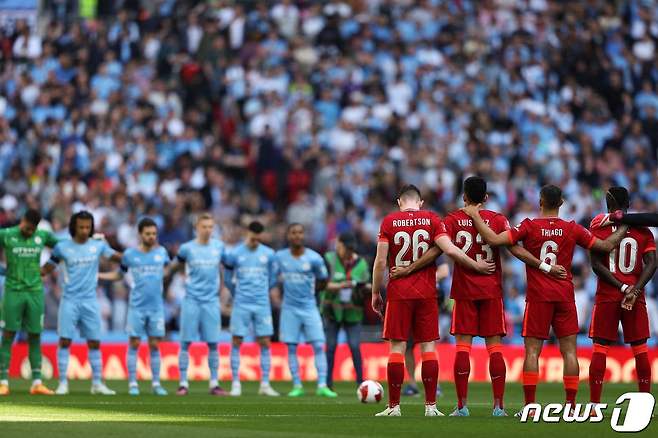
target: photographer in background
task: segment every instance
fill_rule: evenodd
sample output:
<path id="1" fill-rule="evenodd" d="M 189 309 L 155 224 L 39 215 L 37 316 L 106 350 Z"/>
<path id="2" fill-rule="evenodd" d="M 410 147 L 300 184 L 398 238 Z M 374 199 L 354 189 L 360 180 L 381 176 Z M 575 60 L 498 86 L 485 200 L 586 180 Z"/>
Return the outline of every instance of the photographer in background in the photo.
<path id="1" fill-rule="evenodd" d="M 335 252 L 327 252 L 324 257 L 328 267 L 330 280 L 326 288 L 321 295 L 321 312 L 323 316 L 327 347 L 328 373 L 328 386 L 333 387 L 333 371 L 338 334 L 341 327 L 345 330 L 355 369 L 357 385 L 363 381 L 362 358 L 360 350 L 361 331 L 364 314 L 363 314 L 365 291 L 370 290 L 370 269 L 365 259 L 356 253 L 357 242 L 355 236 L 350 233 L 341 233 L 337 239 Z"/>

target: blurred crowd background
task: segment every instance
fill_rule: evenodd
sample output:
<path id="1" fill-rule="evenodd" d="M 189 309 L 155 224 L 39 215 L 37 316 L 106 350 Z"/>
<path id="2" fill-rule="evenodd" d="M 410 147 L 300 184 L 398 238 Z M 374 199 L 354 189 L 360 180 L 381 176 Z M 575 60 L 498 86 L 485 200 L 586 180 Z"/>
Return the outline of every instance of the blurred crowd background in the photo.
<path id="1" fill-rule="evenodd" d="M 207 209 L 218 219 L 218 237 L 233 245 L 241 238 L 241 227 L 255 218 L 265 222 L 270 246 L 282 247 L 284 224 L 293 221 L 306 224 L 308 245 L 320 251 L 331 249 L 338 234 L 350 230 L 358 236 L 360 254 L 373 258 L 380 219 L 395 208 L 395 192 L 403 182 L 421 186 L 427 207 L 443 214 L 461 206 L 461 179 L 476 173 L 489 180 L 489 208 L 506 214 L 513 224 L 538 212 L 538 189 L 547 182 L 562 186 L 567 200 L 560 214 L 586 225 L 604 206 L 603 194 L 609 185 L 624 185 L 632 194 L 632 209 L 658 211 L 658 56 L 658 5 L 656 1 L 434 0 L 293 1 L 44 0 L 35 19 L 0 19 L 0 226 L 12 225 L 27 206 L 38 207 L 47 219 L 45 225 L 64 235 L 70 213 L 85 208 L 94 214 L 98 228 L 117 249 L 137 245 L 136 221 L 147 214 L 160 225 L 160 242 L 175 255 L 178 245 L 191 237 L 194 215 Z M 512 343 L 518 341 L 525 289 L 525 273 L 520 261 L 505 262 L 506 303 Z M 588 327 L 596 281 L 585 253 L 578 251 L 574 266 L 577 300 L 583 334 Z M 127 290 L 121 285 L 101 285 L 106 330 L 121 331 L 125 322 Z M 183 287 L 179 278 L 167 291 L 169 328 L 175 329 Z M 55 328 L 59 288 L 56 283 L 48 283 L 46 326 Z M 647 287 L 654 335 L 658 332 L 657 284 Z M 450 277 L 440 282 L 443 293 L 449 291 Z"/>

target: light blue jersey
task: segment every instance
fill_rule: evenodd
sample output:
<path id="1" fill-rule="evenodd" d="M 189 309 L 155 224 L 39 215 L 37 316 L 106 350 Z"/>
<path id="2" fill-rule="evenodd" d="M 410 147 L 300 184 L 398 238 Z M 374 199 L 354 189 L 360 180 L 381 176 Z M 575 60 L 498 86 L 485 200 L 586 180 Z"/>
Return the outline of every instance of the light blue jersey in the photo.
<path id="1" fill-rule="evenodd" d="M 83 245 L 69 239 L 58 242 L 53 251 L 49 262 L 56 264 L 63 263 L 63 293 L 58 312 L 58 334 L 61 338 L 72 339 L 76 338 L 76 327 L 80 332 L 81 336 L 88 340 L 99 340 L 101 333 L 101 322 L 99 305 L 97 297 L 98 272 L 100 257 L 112 257 L 116 253 L 105 240 L 88 239 Z"/>
<path id="2" fill-rule="evenodd" d="M 220 281 L 220 275 L 219 266 L 223 259 L 224 255 L 224 244 L 220 241 L 216 239 L 211 239 L 206 245 L 198 243 L 196 240 L 189 241 L 181 246 L 178 253 L 178 259 L 186 265 L 186 298 L 193 298 L 198 301 L 211 301 L 218 298 Z"/>
<path id="3" fill-rule="evenodd" d="M 235 306 L 252 305 L 270 307 L 270 290 L 277 282 L 277 273 L 274 250 L 263 244 L 252 250 L 245 244 L 241 244 L 232 250 L 227 252 L 223 263 L 226 270 L 226 283 L 233 294 Z"/>
<path id="4" fill-rule="evenodd" d="M 281 276 L 283 288 L 283 307 L 309 308 L 310 307 L 317 308 L 315 285 L 317 280 L 326 280 L 328 277 L 328 272 L 323 258 L 316 252 L 306 247 L 304 253 L 298 258 L 292 256 L 290 249 L 285 249 L 281 250 L 276 253 L 276 259 L 277 267 Z"/>
<path id="5" fill-rule="evenodd" d="M 99 262 L 101 257 L 109 258 L 116 253 L 105 240 L 88 239 L 84 244 L 79 244 L 74 241 L 69 239 L 58 242 L 54 248 L 52 253 L 51 262 L 57 263 L 62 262 L 64 266 L 63 277 L 63 298 L 68 299 L 82 300 L 89 299 L 96 299 L 96 293 L 98 281 L 98 276 Z"/>
<path id="6" fill-rule="evenodd" d="M 139 249 L 133 248 L 126 250 L 122 257 L 121 268 L 127 274 L 131 290 L 129 300 L 130 307 L 142 310 L 155 311 L 162 311 L 164 307 L 163 288 L 164 269 L 170 261 L 169 255 L 164 247 L 156 247 L 147 252 L 143 252 Z"/>

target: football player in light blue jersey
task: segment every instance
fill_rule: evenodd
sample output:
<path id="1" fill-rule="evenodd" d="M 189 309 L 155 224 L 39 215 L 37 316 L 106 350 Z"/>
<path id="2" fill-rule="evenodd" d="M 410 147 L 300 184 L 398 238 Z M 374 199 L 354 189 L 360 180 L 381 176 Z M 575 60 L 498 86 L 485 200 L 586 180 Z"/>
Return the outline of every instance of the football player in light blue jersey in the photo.
<path id="1" fill-rule="evenodd" d="M 160 384 L 161 357 L 159 347 L 161 341 L 165 334 L 163 283 L 166 266 L 171 262 L 166 249 L 157 245 L 157 225 L 151 218 L 142 218 L 138 224 L 140 243 L 139 247 L 126 250 L 121 261 L 121 271 L 98 274 L 100 280 L 117 281 L 122 279 L 125 272 L 131 288 L 129 302 L 127 331 L 129 335 L 129 347 L 126 360 L 129 376 L 129 395 L 139 395 L 139 388 L 137 380 L 137 361 L 139 345 L 143 336 L 147 336 L 150 353 L 150 364 L 152 376 L 152 390 L 155 395 L 167 396 L 167 392 Z"/>
<path id="2" fill-rule="evenodd" d="M 224 256 L 224 246 L 221 241 L 211 238 L 214 226 L 214 219 L 210 214 L 204 213 L 199 216 L 196 223 L 196 238 L 182 245 L 179 250 L 177 260 L 172 263 L 171 272 L 175 272 L 184 266 L 186 271 L 185 296 L 181 307 L 180 328 L 181 343 L 179 359 L 180 384 L 176 395 L 187 395 L 189 391 L 187 372 L 189 364 L 189 345 L 198 338 L 207 344 L 209 350 L 208 363 L 210 370 L 210 395 L 226 395 L 225 391 L 219 386 L 218 376 L 219 360 L 218 344 L 221 330 L 221 321 L 219 295 L 220 285 L 220 265 Z"/>
<path id="3" fill-rule="evenodd" d="M 299 367 L 297 355 L 297 348 L 302 332 L 306 341 L 312 344 L 315 356 L 315 363 L 318 375 L 318 386 L 316 395 L 335 398 L 337 394 L 327 387 L 327 360 L 324 348 L 325 340 L 323 325 L 316 299 L 316 290 L 324 289 L 328 280 L 328 272 L 323 258 L 316 252 L 304 246 L 304 228 L 302 224 L 294 223 L 288 226 L 287 233 L 288 249 L 281 250 L 276 253 L 277 267 L 280 273 L 283 290 L 283 300 L 280 317 L 280 340 L 287 344 L 290 371 L 293 379 L 293 389 L 288 395 L 292 397 L 302 396 L 304 392 L 299 373 Z"/>
<path id="4" fill-rule="evenodd" d="M 105 240 L 90 239 L 94 233 L 94 218 L 88 211 L 80 211 L 70 217 L 69 230 L 72 239 L 59 241 L 54 248 L 49 263 L 42 268 L 42 274 L 46 275 L 53 271 L 61 261 L 63 265 L 63 292 L 59 308 L 58 321 L 59 348 L 57 355 L 59 374 L 59 385 L 55 393 L 61 395 L 68 393 L 68 385 L 67 372 L 70 353 L 69 348 L 78 328 L 82 337 L 87 340 L 88 355 L 92 370 L 91 394 L 114 395 L 114 391 L 108 388 L 102 381 L 102 361 L 100 349 L 101 319 L 97 293 L 99 261 L 101 257 L 107 258 L 116 263 L 120 263 L 122 254 L 113 250 Z"/>
<path id="5" fill-rule="evenodd" d="M 261 351 L 261 384 L 259 390 L 259 395 L 276 396 L 280 395 L 271 387 L 269 377 L 271 365 L 270 345 L 273 328 L 270 298 L 270 290 L 276 285 L 277 273 L 275 262 L 275 252 L 269 247 L 262 244 L 261 238 L 264 227 L 260 222 L 253 222 L 249 224 L 245 241 L 228 253 L 223 263 L 225 270 L 225 283 L 233 296 L 233 305 L 230 321 L 230 330 L 232 334 L 231 365 L 233 379 L 230 395 L 235 396 L 241 396 L 241 386 L 239 378 L 240 354 L 240 346 L 252 327 Z"/>

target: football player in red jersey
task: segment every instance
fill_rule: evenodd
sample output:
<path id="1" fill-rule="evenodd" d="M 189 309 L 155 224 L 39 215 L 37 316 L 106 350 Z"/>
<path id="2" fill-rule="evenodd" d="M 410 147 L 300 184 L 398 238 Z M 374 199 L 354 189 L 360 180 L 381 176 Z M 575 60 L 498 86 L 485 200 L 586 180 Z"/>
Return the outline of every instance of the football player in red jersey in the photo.
<path id="1" fill-rule="evenodd" d="M 459 265 L 455 265 L 450 296 L 454 299 L 451 332 L 456 338 L 457 350 L 453 369 L 458 402 L 452 416 L 470 416 L 466 403 L 470 370 L 470 353 L 473 336 L 484 337 L 490 359 L 489 368 L 492 385 L 494 403 L 493 416 L 506 416 L 503 405 L 506 371 L 506 366 L 502 354 L 501 339 L 506 333 L 505 316 L 503 304 L 502 272 L 499 248 L 488 246 L 474 227 L 472 219 L 459 209 L 449 214 L 444 220 L 449 237 L 458 246 L 472 259 L 492 261 L 496 266 L 495 275 L 484 275 Z M 481 177 L 473 176 L 464 180 L 464 194 L 463 198 L 465 205 L 480 205 L 487 200 L 487 182 Z M 433 261 L 441 252 L 435 247 L 410 266 L 393 269 L 391 275 L 395 277 L 412 273 Z M 502 215 L 489 210 L 479 210 L 485 222 L 497 232 L 502 232 L 510 228 L 507 219 Z M 509 249 L 515 256 L 531 266 L 538 267 L 542 262 L 520 246 L 516 244 Z M 548 274 L 561 278 L 566 278 L 566 271 L 562 266 L 554 265 Z"/>
<path id="2" fill-rule="evenodd" d="M 610 344 L 617 340 L 620 321 L 623 329 L 624 342 L 630 344 L 635 358 L 639 392 L 650 392 L 651 380 L 651 369 L 646 341 L 650 337 L 649 322 L 643 289 L 656 271 L 656 246 L 652 233 L 645 227 L 631 227 L 619 245 L 610 254 L 592 253 L 591 257 L 593 270 L 598 277 L 595 305 L 593 311 L 589 335 L 593 340 L 593 353 L 589 371 L 590 397 L 591 403 L 600 403 L 604 377 L 606 369 L 606 357 Z M 611 187 L 606 194 L 606 201 L 609 213 L 620 210 L 624 212 L 629 208 L 629 193 L 624 187 Z M 615 226 L 601 226 L 606 215 L 602 214 L 593 219 L 590 227 L 593 234 L 599 238 L 605 238 L 614 232 Z"/>
<path id="3" fill-rule="evenodd" d="M 409 334 L 419 343 L 422 355 L 421 373 L 425 391 L 425 416 L 442 416 L 435 404 L 438 367 L 434 342 L 439 338 L 438 327 L 438 307 L 435 283 L 435 266 L 428 266 L 414 274 L 403 278 L 390 279 L 387 288 L 387 303 L 384 320 L 383 338 L 390 341 L 391 349 L 387 369 L 389 402 L 387 408 L 376 416 L 401 416 L 399 403 L 401 387 L 404 379 L 404 355 Z M 382 221 L 378 241 L 376 258 L 373 266 L 372 307 L 382 318 L 383 302 L 380 292 L 387 266 L 406 266 L 419 259 L 434 243 L 457 262 L 484 274 L 493 272 L 496 266 L 487 260 L 474 261 L 452 243 L 439 216 L 431 211 L 421 210 L 423 203 L 420 192 L 415 186 L 409 185 L 402 188 L 397 200 L 400 211 L 389 214 Z"/>
<path id="4" fill-rule="evenodd" d="M 540 217 L 535 219 L 525 219 L 522 223 L 511 229 L 498 234 L 490 228 L 480 215 L 477 206 L 469 205 L 462 210 L 473 219 L 476 228 L 486 243 L 493 246 L 512 245 L 522 241 L 525 248 L 542 261 L 540 267 L 526 266 L 527 285 L 526 304 L 522 334 L 525 339 L 525 353 L 523 383 L 526 404 L 535 402 L 536 387 L 538 379 L 539 359 L 544 340 L 548 339 L 551 326 L 558 340 L 564 363 L 564 372 L 563 376 L 567 405 L 574 406 L 579 383 L 579 367 L 576 352 L 576 336 L 578 332 L 578 324 L 571 268 L 575 246 L 578 245 L 587 249 L 607 253 L 611 251 L 617 246 L 628 230 L 628 226 L 622 226 L 605 240 L 601 240 L 595 237 L 586 229 L 574 221 L 565 221 L 558 217 L 559 209 L 563 202 L 561 189 L 553 185 L 547 185 L 542 188 L 540 194 Z M 560 279 L 544 275 L 539 270 L 548 271 L 555 263 L 564 266 L 567 270 L 567 279 Z"/>

